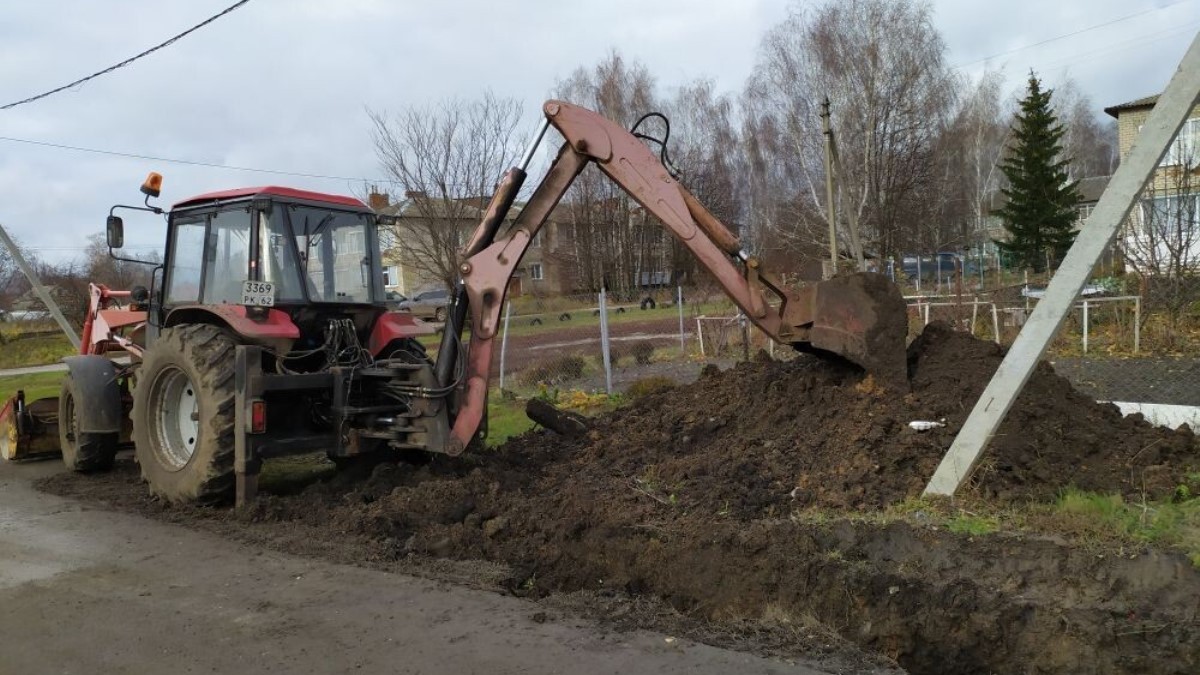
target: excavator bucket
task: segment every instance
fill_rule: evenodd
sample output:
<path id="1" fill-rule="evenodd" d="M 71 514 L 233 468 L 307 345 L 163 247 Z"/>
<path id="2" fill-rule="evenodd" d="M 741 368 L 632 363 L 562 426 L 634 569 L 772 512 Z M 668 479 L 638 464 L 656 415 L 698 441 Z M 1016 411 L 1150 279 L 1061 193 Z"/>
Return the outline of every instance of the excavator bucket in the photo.
<path id="1" fill-rule="evenodd" d="M 855 273 L 835 277 L 812 286 L 812 321 L 807 345 L 795 345 L 804 351 L 812 348 L 836 354 L 864 368 L 880 384 L 887 388 L 902 391 L 908 391 L 906 347 L 907 331 L 907 307 L 899 289 L 885 276 L 873 273 Z"/>
<path id="2" fill-rule="evenodd" d="M 0 458 L 11 461 L 59 453 L 58 412 L 58 401 L 56 397 L 37 399 L 27 404 L 22 390 L 15 395 L 9 398 L 0 409 Z"/>

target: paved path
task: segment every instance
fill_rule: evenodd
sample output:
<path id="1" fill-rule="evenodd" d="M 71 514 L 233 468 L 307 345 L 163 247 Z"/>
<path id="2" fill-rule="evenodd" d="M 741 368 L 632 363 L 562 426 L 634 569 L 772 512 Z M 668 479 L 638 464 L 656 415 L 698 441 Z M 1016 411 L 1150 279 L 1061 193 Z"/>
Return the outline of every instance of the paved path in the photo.
<path id="1" fill-rule="evenodd" d="M 537 622 L 538 606 L 530 601 L 409 577 L 262 551 L 212 535 L 129 515 L 107 512 L 33 490 L 30 479 L 59 470 L 58 463 L 0 464 L 0 660 L 1 673 L 419 673 L 423 674 L 608 673 L 786 673 L 813 675 L 817 671 L 646 632 L 612 633 L 586 621 L 568 618 Z"/>

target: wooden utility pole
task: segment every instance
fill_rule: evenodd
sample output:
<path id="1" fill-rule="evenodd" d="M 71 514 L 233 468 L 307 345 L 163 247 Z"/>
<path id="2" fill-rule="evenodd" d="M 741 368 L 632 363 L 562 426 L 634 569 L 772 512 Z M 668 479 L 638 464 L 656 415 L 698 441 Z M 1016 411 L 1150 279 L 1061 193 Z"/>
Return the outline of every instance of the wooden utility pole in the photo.
<path id="1" fill-rule="evenodd" d="M 828 224 L 829 228 L 830 268 L 824 276 L 828 278 L 836 274 L 838 261 L 835 197 L 833 166 L 833 136 L 830 121 L 830 102 L 827 96 L 823 101 L 821 116 L 825 141 L 824 164 L 826 181 Z"/>

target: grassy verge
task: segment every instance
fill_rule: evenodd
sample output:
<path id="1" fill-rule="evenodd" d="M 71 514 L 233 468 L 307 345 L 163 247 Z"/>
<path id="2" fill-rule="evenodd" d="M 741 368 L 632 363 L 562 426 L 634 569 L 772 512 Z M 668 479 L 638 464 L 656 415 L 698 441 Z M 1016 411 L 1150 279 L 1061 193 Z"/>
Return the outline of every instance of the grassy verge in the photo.
<path id="1" fill-rule="evenodd" d="M 796 512 L 792 517 L 796 521 L 820 523 L 847 517 L 857 521 L 881 524 L 898 521 L 945 530 L 961 536 L 972 537 L 1012 534 L 1056 537 L 1099 554 L 1129 555 L 1150 546 L 1185 554 L 1195 566 L 1200 567 L 1200 473 L 1181 477 L 1174 499 L 1131 503 L 1119 495 L 1090 492 L 1067 488 L 1054 502 L 1013 505 L 998 505 L 971 499 L 910 499 L 882 511 L 847 514 L 843 512 L 815 509 Z"/>
<path id="2" fill-rule="evenodd" d="M 5 340 L 0 348 L 0 369 L 6 369 L 57 363 L 61 358 L 77 353 L 65 335 L 60 334 L 33 337 L 22 339 L 13 339 Z"/>
<path id="3" fill-rule="evenodd" d="M 64 375 L 64 371 L 57 371 L 32 374 L 0 377 L 0 399 L 6 399 L 10 396 L 15 395 L 18 389 L 25 390 L 26 400 L 30 401 L 38 398 L 58 396 Z"/>

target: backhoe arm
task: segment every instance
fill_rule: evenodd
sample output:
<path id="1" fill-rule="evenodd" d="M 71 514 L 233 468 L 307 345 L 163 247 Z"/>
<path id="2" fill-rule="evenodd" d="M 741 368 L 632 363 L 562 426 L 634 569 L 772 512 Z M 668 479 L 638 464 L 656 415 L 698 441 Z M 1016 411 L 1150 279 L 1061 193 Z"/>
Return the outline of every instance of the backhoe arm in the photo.
<path id="1" fill-rule="evenodd" d="M 904 345 L 907 317 L 901 293 L 884 277 L 872 274 L 850 275 L 797 290 L 788 289 L 761 268 L 759 261 L 742 250 L 737 237 L 672 176 L 644 143 L 628 131 L 596 113 L 571 104 L 550 100 L 543 105 L 544 115 L 566 140 L 546 175 L 509 229 L 501 237 L 496 235 L 525 171 L 513 168 L 505 178 L 467 248 L 460 270 L 463 290 L 472 321 L 463 392 L 447 453 L 459 454 L 479 430 L 486 408 L 486 394 L 494 344 L 507 285 L 533 238 L 580 172 L 591 162 L 658 219 L 709 271 L 736 305 L 769 337 L 800 349 L 831 351 L 862 365 L 884 383 L 906 388 Z"/>

